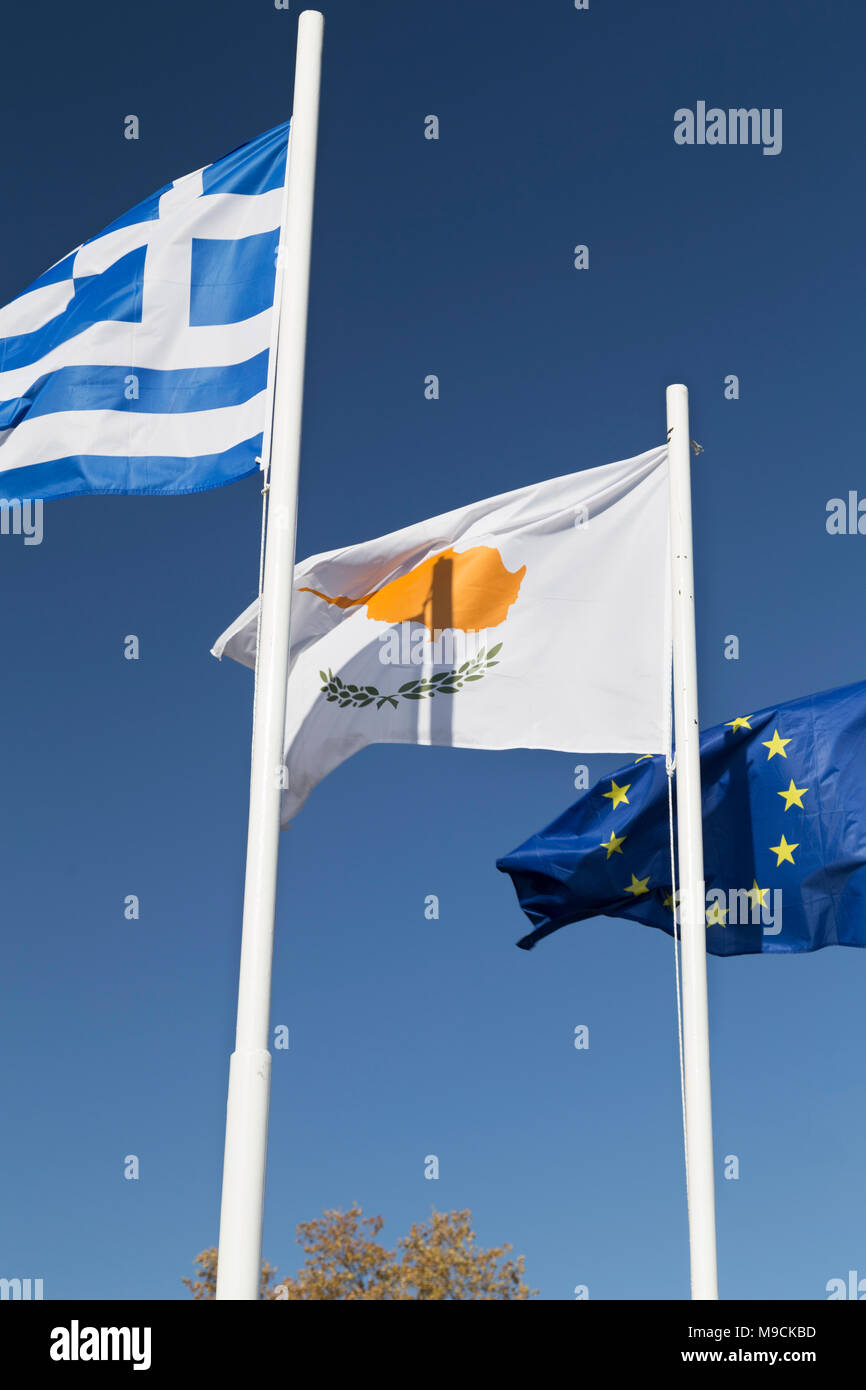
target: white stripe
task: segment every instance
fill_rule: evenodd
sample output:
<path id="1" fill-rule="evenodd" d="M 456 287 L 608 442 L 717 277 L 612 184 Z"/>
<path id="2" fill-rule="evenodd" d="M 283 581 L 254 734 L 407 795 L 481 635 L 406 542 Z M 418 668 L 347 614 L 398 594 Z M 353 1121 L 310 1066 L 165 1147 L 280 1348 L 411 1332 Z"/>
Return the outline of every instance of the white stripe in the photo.
<path id="1" fill-rule="evenodd" d="M 202 195 L 195 207 L 195 235 L 218 239 L 232 239 L 275 230 L 279 227 L 281 214 L 282 187 L 258 195 L 250 195 L 219 193 Z"/>
<path id="2" fill-rule="evenodd" d="M 15 399 L 26 392 L 38 377 L 68 365 L 91 366 L 95 364 L 110 366 L 132 365 L 166 370 L 215 366 L 228 366 L 245 361 L 269 347 L 271 308 L 245 321 L 235 324 L 188 328 L 173 342 L 166 342 L 141 329 L 143 325 L 114 322 L 100 322 L 46 354 L 34 364 L 0 373 L 0 400 Z"/>
<path id="3" fill-rule="evenodd" d="M 0 471 L 35 465 L 58 458 L 86 454 L 128 457 L 164 456 L 186 458 L 222 452 L 262 431 L 267 393 L 262 391 L 248 401 L 234 406 L 193 413 L 157 414 L 117 411 L 83 411 L 61 412 L 26 420 L 15 428 L 0 433 Z"/>
<path id="4" fill-rule="evenodd" d="M 130 251 L 147 244 L 152 228 L 156 225 L 155 221 L 148 221 L 121 228 L 98 237 L 93 241 L 79 247 L 75 255 L 72 272 L 75 277 L 82 277 L 101 274 Z"/>
<path id="5" fill-rule="evenodd" d="M 74 290 L 73 281 L 69 279 L 45 286 L 21 295 L 0 310 L 0 339 L 30 333 L 40 328 L 63 311 L 73 296 Z"/>

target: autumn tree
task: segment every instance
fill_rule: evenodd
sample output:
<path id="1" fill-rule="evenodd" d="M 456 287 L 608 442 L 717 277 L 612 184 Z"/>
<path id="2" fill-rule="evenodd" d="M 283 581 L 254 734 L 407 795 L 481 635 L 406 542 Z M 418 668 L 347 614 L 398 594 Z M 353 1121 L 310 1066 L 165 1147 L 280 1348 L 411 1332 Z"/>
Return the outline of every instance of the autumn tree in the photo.
<path id="1" fill-rule="evenodd" d="M 210 1247 L 198 1255 L 195 1260 L 195 1279 L 183 1277 L 182 1281 L 190 1290 L 194 1300 L 214 1300 L 216 1295 L 217 1260 L 218 1252 L 216 1247 Z M 270 1291 L 277 1270 L 266 1262 L 262 1262 L 259 1292 L 259 1299 L 267 1299 L 273 1296 Z"/>
<path id="2" fill-rule="evenodd" d="M 456 1300 L 527 1300 L 535 1293 L 523 1281 L 524 1257 L 512 1258 L 510 1244 L 485 1250 L 478 1248 L 469 1210 L 440 1213 L 433 1211 L 428 1221 L 414 1224 L 391 1251 L 377 1240 L 385 1221 L 381 1216 L 365 1216 L 356 1203 L 346 1212 L 328 1209 L 321 1218 L 298 1225 L 298 1238 L 306 1260 L 296 1276 L 274 1284 L 276 1270 L 264 1263 L 259 1298 L 275 1301 L 304 1300 L 348 1301 L 355 1300 L 435 1301 Z M 209 1249 L 197 1257 L 197 1279 L 183 1279 L 196 1299 L 215 1298 L 217 1250 Z"/>
<path id="3" fill-rule="evenodd" d="M 398 1241 L 400 1292 L 395 1296 L 405 1300 L 526 1300 L 534 1293 L 523 1281 L 524 1257 L 511 1258 L 511 1245 L 483 1250 L 477 1247 L 469 1210 L 441 1213 L 434 1210 L 429 1221 L 414 1224 L 407 1235 Z"/>

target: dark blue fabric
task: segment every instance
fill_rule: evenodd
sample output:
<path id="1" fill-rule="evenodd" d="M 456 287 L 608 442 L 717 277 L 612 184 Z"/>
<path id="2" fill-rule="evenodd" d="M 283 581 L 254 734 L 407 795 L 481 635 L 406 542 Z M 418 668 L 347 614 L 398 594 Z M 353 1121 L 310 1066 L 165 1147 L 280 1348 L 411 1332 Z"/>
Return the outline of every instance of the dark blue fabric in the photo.
<path id="1" fill-rule="evenodd" d="M 708 894 L 707 950 L 715 955 L 804 952 L 834 944 L 865 946 L 866 938 L 866 681 L 749 714 L 706 732 L 700 737 L 705 875 Z M 526 949 L 561 927 L 599 915 L 625 917 L 672 933 L 671 888 L 667 780 L 663 755 L 631 763 L 600 782 L 555 821 L 496 864 L 511 877 L 520 903 L 534 929 L 517 944 Z"/>

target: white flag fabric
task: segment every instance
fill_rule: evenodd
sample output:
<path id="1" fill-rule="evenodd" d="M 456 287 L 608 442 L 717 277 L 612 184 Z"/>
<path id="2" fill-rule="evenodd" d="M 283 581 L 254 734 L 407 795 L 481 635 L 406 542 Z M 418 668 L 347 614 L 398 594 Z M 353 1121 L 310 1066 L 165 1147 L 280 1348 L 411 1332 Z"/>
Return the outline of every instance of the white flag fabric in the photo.
<path id="1" fill-rule="evenodd" d="M 524 747 L 587 753 L 658 753 L 669 747 L 671 654 L 668 455 L 664 445 L 636 457 L 531 485 L 447 513 L 380 538 L 311 557 L 295 567 L 285 747 L 286 786 L 282 798 L 283 825 L 297 813 L 316 783 L 354 753 L 372 743 L 417 743 L 493 749 Z M 212 653 L 255 667 L 258 600 L 217 640 Z"/>

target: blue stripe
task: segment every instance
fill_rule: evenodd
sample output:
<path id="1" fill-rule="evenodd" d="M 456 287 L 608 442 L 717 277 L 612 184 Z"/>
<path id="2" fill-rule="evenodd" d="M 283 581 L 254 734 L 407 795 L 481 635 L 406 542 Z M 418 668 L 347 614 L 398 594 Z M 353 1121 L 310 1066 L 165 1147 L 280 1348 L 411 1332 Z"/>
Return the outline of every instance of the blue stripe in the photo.
<path id="1" fill-rule="evenodd" d="M 35 331 L 0 340 L 0 370 L 9 370 L 34 364 L 54 348 L 76 336 L 98 322 L 110 321 L 141 322 L 142 284 L 146 247 L 139 247 L 128 253 L 100 274 L 75 280 L 75 295 L 65 310 Z"/>
<path id="2" fill-rule="evenodd" d="M 64 280 L 71 281 L 73 277 L 73 265 L 77 253 L 76 249 L 32 282 L 22 294 L 26 294 L 30 292 Z"/>
<path id="3" fill-rule="evenodd" d="M 42 376 L 20 398 L 0 403 L 0 429 L 12 428 L 25 420 L 58 412 L 92 410 L 116 410 L 144 414 L 179 414 L 227 407 L 243 403 L 267 388 L 268 354 L 267 348 L 246 361 L 228 366 L 166 370 L 126 366 L 68 366 Z M 137 398 L 127 398 L 130 391 L 137 391 Z"/>
<path id="4" fill-rule="evenodd" d="M 289 122 L 284 122 L 235 150 L 204 170 L 202 177 L 203 194 L 224 193 L 255 195 L 280 188 L 284 185 Z"/>
<path id="5" fill-rule="evenodd" d="M 74 456 L 15 469 L 0 473 L 0 500 L 48 499 L 87 494 L 124 494 L 177 495 L 196 492 L 228 484 L 257 470 L 256 458 L 261 454 L 262 438 L 260 434 L 222 453 L 190 458 L 158 457 L 124 458 L 96 455 Z"/>

